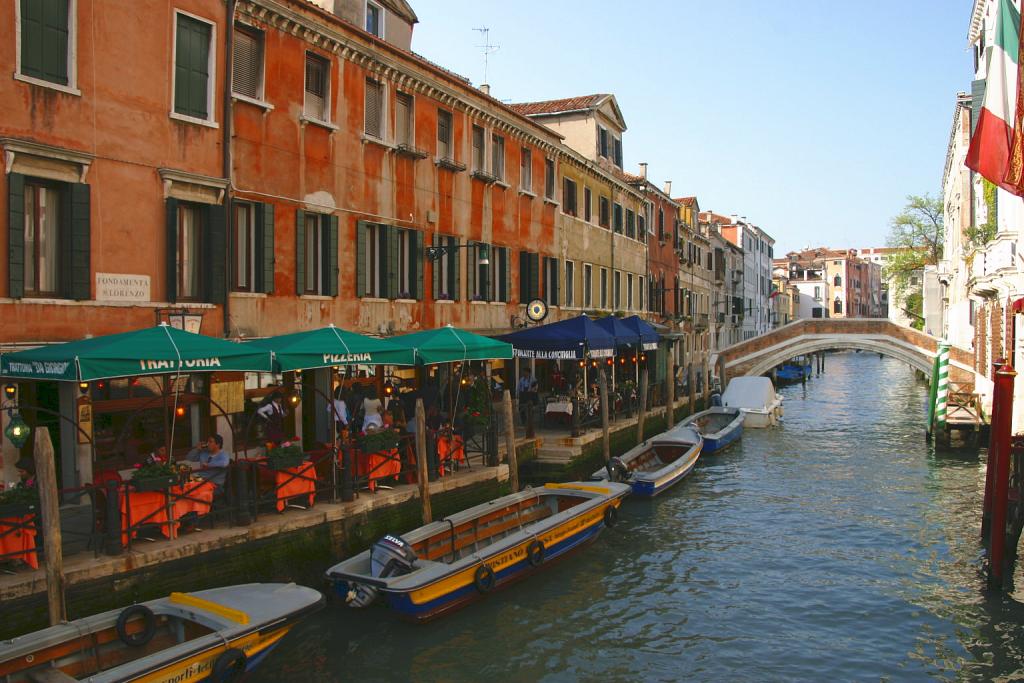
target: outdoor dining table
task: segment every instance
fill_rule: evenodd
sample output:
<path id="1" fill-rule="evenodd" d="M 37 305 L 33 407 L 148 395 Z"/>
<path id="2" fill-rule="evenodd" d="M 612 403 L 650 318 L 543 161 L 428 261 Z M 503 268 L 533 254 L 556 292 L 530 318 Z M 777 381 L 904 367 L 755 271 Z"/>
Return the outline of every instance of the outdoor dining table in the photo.
<path id="1" fill-rule="evenodd" d="M 121 496 L 122 543 L 127 545 L 130 536 L 134 539 L 138 534 L 138 525 L 150 524 L 159 526 L 162 535 L 170 539 L 176 538 L 181 518 L 192 511 L 201 516 L 209 513 L 216 488 L 213 482 L 197 479 L 178 486 L 173 486 L 165 490 L 151 491 L 130 491 Z"/>
<path id="2" fill-rule="evenodd" d="M 34 524 L 35 514 L 29 514 L 21 517 L 12 517 L 0 518 L 0 561 L 7 560 L 20 560 L 33 569 L 38 569 L 38 558 L 35 539 L 37 531 Z"/>
<path id="3" fill-rule="evenodd" d="M 290 499 L 298 497 L 308 497 L 308 505 L 312 507 L 315 501 L 317 476 L 314 462 L 308 461 L 295 467 L 279 470 L 274 470 L 274 485 L 277 497 L 276 508 L 278 512 L 282 512 Z"/>
<path id="4" fill-rule="evenodd" d="M 370 453 L 359 451 L 356 458 L 356 475 L 368 477 L 368 486 L 371 491 L 375 491 L 378 485 L 377 480 L 397 477 L 401 472 L 401 459 L 398 447 L 389 450 Z"/>
<path id="5" fill-rule="evenodd" d="M 458 434 L 441 434 L 437 440 L 437 452 L 439 464 L 439 475 L 442 476 L 452 471 L 453 463 L 462 464 L 466 463 L 464 441 L 462 436 Z"/>

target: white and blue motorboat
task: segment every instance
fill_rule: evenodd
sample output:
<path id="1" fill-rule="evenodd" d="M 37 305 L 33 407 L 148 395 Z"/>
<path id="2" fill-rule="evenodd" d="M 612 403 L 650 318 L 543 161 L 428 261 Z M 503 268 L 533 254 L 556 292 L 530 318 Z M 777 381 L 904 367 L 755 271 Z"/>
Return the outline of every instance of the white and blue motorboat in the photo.
<path id="1" fill-rule="evenodd" d="M 687 426 L 695 428 L 701 435 L 703 439 L 702 454 L 713 454 L 722 450 L 742 437 L 744 414 L 739 408 L 716 406 L 694 414 L 680 422 L 680 426 Z"/>
<path id="2" fill-rule="evenodd" d="M 621 456 L 612 458 L 606 467 L 591 475 L 594 480 L 611 480 L 629 484 L 635 496 L 652 497 L 660 494 L 687 476 L 696 464 L 701 453 L 703 442 L 701 435 L 693 427 L 679 425 L 643 442 Z"/>

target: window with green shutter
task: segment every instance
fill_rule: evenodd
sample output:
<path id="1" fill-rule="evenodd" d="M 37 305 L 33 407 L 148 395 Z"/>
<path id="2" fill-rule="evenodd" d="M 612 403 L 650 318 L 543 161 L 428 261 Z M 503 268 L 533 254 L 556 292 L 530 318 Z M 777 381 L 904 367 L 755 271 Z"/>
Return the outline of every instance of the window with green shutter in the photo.
<path id="1" fill-rule="evenodd" d="M 210 119 L 209 85 L 211 76 L 210 62 L 211 24 L 183 14 L 179 12 L 176 16 L 174 85 L 174 112 L 181 115 L 206 120 Z"/>
<path id="2" fill-rule="evenodd" d="M 13 298 L 32 296 L 89 299 L 91 295 L 90 187 L 84 184 L 57 182 L 13 173 L 8 175 L 8 295 Z"/>
<path id="3" fill-rule="evenodd" d="M 63 85 L 71 85 L 69 75 L 69 60 L 71 31 L 70 0 L 20 0 L 20 71 L 21 75 Z"/>
<path id="4" fill-rule="evenodd" d="M 459 241 L 456 237 L 434 234 L 433 239 L 433 247 L 449 247 L 448 252 L 442 255 L 436 260 L 432 261 L 432 296 L 434 300 L 446 300 L 455 301 L 460 299 L 460 279 L 459 275 L 460 257 Z"/>

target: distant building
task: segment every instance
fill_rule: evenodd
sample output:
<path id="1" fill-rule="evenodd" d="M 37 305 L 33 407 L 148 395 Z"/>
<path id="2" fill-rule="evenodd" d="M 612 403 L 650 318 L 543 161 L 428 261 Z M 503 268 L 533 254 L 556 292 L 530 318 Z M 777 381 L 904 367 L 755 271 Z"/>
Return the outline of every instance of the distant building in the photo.
<path id="1" fill-rule="evenodd" d="M 713 214 L 714 218 L 721 221 L 720 233 L 743 250 L 744 263 L 743 278 L 743 305 L 742 338 L 746 340 L 763 334 L 771 329 L 771 309 L 769 298 L 771 292 L 772 266 L 774 239 L 761 229 L 744 218 L 733 215 L 729 217 Z"/>

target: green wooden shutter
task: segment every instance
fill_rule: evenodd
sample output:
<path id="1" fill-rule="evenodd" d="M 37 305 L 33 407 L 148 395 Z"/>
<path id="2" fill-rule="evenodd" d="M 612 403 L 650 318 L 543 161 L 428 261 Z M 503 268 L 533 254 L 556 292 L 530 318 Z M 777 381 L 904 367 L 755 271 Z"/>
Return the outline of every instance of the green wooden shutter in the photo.
<path id="1" fill-rule="evenodd" d="M 305 274 L 305 212 L 301 209 L 296 211 L 296 263 L 295 267 L 296 283 L 296 294 L 301 296 L 304 292 Z"/>
<path id="2" fill-rule="evenodd" d="M 461 300 L 460 283 L 461 249 L 455 249 L 449 256 L 449 273 L 448 292 L 451 296 L 453 300 Z M 458 245 L 458 239 L 453 237 L 448 238 L 449 244 L 454 246 Z"/>
<path id="3" fill-rule="evenodd" d="M 489 256 L 489 265 L 484 267 L 479 266 L 479 246 L 468 265 L 477 275 L 479 282 L 478 287 L 482 294 L 484 300 L 498 300 L 499 296 L 496 296 L 492 299 L 491 289 L 492 281 L 496 276 L 495 255 L 493 245 L 487 244 L 486 249 Z"/>
<path id="4" fill-rule="evenodd" d="M 977 124 L 979 119 L 983 104 L 987 81 L 983 79 L 972 81 L 971 116 L 971 135 L 977 130 Z"/>
<path id="5" fill-rule="evenodd" d="M 208 118 L 209 106 L 207 102 L 209 71 L 210 25 L 195 19 L 179 14 L 177 20 L 175 63 L 175 112 L 185 115 L 203 119 Z"/>
<path id="6" fill-rule="evenodd" d="M 358 221 L 356 227 L 356 284 L 355 297 L 364 297 L 367 293 L 367 282 L 368 270 L 366 261 L 367 259 L 367 246 L 368 232 L 369 224 L 365 221 Z"/>
<path id="7" fill-rule="evenodd" d="M 206 252 L 204 260 L 206 272 L 205 299 L 208 303 L 220 304 L 224 302 L 226 297 L 226 251 L 227 237 L 226 210 L 224 206 L 219 204 L 205 206 L 205 219 L 204 223 Z"/>
<path id="8" fill-rule="evenodd" d="M 21 0 L 21 73 L 27 76 L 65 85 L 69 83 L 68 70 L 69 0 Z"/>
<path id="9" fill-rule="evenodd" d="M 424 255 L 423 236 L 422 232 L 414 230 L 412 233 L 412 250 L 410 256 L 410 272 L 413 290 L 412 293 L 414 299 L 423 301 L 424 295 L 423 281 L 424 277 L 423 266 Z"/>
<path id="10" fill-rule="evenodd" d="M 539 281 L 540 277 L 539 254 L 535 253 L 529 254 L 530 274 L 530 283 L 529 297 L 528 301 L 539 298 Z"/>
<path id="11" fill-rule="evenodd" d="M 519 274 L 520 272 L 519 293 L 520 304 L 525 304 L 530 301 L 529 280 L 529 253 L 526 251 L 520 251 Z"/>
<path id="12" fill-rule="evenodd" d="M 326 244 L 326 254 L 324 272 L 325 280 L 323 294 L 330 296 L 337 296 L 339 283 L 338 252 L 338 217 L 334 215 L 324 216 L 324 228 L 327 235 L 325 240 Z"/>
<path id="13" fill-rule="evenodd" d="M 166 276 L 167 300 L 172 303 L 177 302 L 177 279 L 178 213 L 178 199 L 168 198 L 166 202 Z"/>
<path id="14" fill-rule="evenodd" d="M 20 298 L 24 296 L 24 231 L 25 227 L 24 204 L 24 192 L 25 178 L 23 174 L 12 173 L 7 175 L 8 181 L 8 211 L 9 219 L 8 242 L 8 259 L 9 281 L 8 295 L 12 298 Z"/>
<path id="15" fill-rule="evenodd" d="M 475 244 L 467 249 L 466 269 L 467 277 L 467 300 L 472 301 L 476 293 L 476 287 L 479 269 L 476 265 L 478 259 L 477 248 Z"/>
<path id="16" fill-rule="evenodd" d="M 386 276 L 386 285 L 385 298 L 393 299 L 397 298 L 399 291 L 399 229 L 392 226 L 379 226 L 385 231 L 386 237 L 386 264 L 385 268 Z"/>
<path id="17" fill-rule="evenodd" d="M 274 243 L 274 204 L 265 203 L 257 205 L 257 245 L 261 265 L 257 275 L 256 291 L 267 293 L 273 293 L 274 289 L 275 258 Z"/>
<path id="18" fill-rule="evenodd" d="M 440 259 L 436 260 L 431 260 L 432 280 L 432 298 L 436 301 L 442 292 L 440 278 Z M 432 246 L 435 247 L 441 246 L 442 238 L 436 232 L 432 237 Z M 441 257 L 449 263 L 447 254 Z"/>
<path id="19" fill-rule="evenodd" d="M 560 273 L 560 267 L 558 259 L 554 258 L 551 258 L 551 268 L 550 270 L 553 276 L 553 280 L 550 284 L 549 289 L 551 299 L 549 304 L 553 306 L 558 306 L 560 301 L 559 293 Z"/>
<path id="20" fill-rule="evenodd" d="M 86 300 L 91 298 L 91 241 L 90 218 L 90 185 L 74 183 L 69 185 L 70 204 L 69 257 L 69 279 L 67 290 L 71 299 Z"/>
<path id="21" fill-rule="evenodd" d="M 500 261 L 504 274 L 503 282 L 504 286 L 504 290 L 501 294 L 500 300 L 506 302 L 511 301 L 511 282 L 510 249 L 503 246 L 500 250 Z"/>

